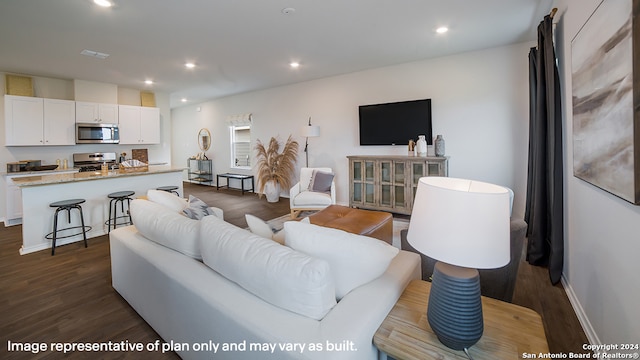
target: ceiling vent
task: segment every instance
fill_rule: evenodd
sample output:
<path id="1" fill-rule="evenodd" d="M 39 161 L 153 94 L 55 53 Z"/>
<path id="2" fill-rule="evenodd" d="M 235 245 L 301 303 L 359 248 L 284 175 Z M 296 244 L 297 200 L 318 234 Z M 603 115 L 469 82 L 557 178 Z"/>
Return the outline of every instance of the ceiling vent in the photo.
<path id="1" fill-rule="evenodd" d="M 106 59 L 109 55 L 110 54 L 103 53 L 85 49 L 80 53 L 83 55 L 93 57 L 100 59 Z"/>

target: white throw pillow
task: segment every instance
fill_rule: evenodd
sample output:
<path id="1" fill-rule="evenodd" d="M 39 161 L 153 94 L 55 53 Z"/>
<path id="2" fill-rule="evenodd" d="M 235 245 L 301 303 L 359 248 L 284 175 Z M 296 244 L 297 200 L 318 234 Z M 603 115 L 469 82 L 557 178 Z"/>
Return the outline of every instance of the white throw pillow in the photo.
<path id="1" fill-rule="evenodd" d="M 182 212 L 188 205 L 186 200 L 174 194 L 164 191 L 151 189 L 147 191 L 147 199 L 155 203 L 160 204 L 176 212 Z"/>
<path id="2" fill-rule="evenodd" d="M 257 217 L 250 214 L 245 214 L 245 218 L 248 225 L 250 231 L 255 234 L 275 241 L 284 246 L 284 231 L 282 230 L 277 231 L 271 227 L 268 223 Z"/>
<path id="3" fill-rule="evenodd" d="M 187 218 L 181 213 L 175 212 L 162 205 L 149 201 L 138 199 L 131 201 L 131 207 L 130 211 L 134 225 L 141 234 L 148 239 L 164 246 L 172 249 L 198 260 L 202 259 L 199 246 L 200 221 Z"/>
<path id="4" fill-rule="evenodd" d="M 337 299 L 339 300 L 352 290 L 375 279 L 384 273 L 392 260 L 398 253 L 398 249 L 380 240 L 365 236 L 350 233 L 336 229 L 298 222 L 286 222 L 284 226 L 285 232 L 285 244 L 294 249 L 314 257 L 326 260 L 329 264 L 334 278 Z"/>
<path id="5" fill-rule="evenodd" d="M 274 305 L 292 312 L 318 320 L 322 319 L 336 303 L 334 285 L 328 263 L 296 251 L 237 227 L 213 216 L 207 216 L 200 221 L 201 225 L 200 239 L 203 261 L 206 265 L 253 294 Z"/>

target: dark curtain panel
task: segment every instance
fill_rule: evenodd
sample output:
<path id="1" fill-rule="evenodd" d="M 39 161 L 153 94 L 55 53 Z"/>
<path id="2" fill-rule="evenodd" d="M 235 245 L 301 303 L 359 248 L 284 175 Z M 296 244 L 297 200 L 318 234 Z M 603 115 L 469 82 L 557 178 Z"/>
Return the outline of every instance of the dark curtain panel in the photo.
<path id="1" fill-rule="evenodd" d="M 538 48 L 532 48 L 529 54 L 530 72 L 530 111 L 528 177 L 525 216 L 525 220 L 528 224 L 527 234 L 528 238 L 527 260 L 531 265 L 548 266 L 551 281 L 554 285 L 560 280 L 563 268 L 564 243 L 563 220 L 563 178 L 561 98 L 559 78 L 553 42 L 552 18 L 547 15 L 538 28 Z"/>

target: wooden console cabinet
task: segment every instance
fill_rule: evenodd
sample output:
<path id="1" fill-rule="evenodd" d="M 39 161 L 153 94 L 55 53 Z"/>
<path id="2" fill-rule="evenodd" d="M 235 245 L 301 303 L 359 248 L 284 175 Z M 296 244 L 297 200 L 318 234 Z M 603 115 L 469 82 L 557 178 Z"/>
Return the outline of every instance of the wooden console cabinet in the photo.
<path id="1" fill-rule="evenodd" d="M 448 157 L 383 156 L 348 156 L 349 162 L 349 207 L 385 211 L 402 214 L 411 214 L 411 212 L 419 178 L 427 176 L 448 176 Z"/>

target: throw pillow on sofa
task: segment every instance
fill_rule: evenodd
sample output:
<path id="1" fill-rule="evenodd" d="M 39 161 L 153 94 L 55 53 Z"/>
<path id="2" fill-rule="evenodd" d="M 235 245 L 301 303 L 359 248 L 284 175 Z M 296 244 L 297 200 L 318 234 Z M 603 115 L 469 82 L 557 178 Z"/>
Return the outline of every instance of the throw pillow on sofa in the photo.
<path id="1" fill-rule="evenodd" d="M 182 210 L 183 214 L 192 219 L 199 220 L 208 215 L 214 215 L 214 213 L 205 202 L 198 198 L 192 195 L 189 195 L 189 199 L 187 207 Z"/>
<path id="2" fill-rule="evenodd" d="M 285 244 L 294 249 L 314 257 L 326 260 L 329 264 L 334 278 L 337 299 L 339 300 L 352 290 L 377 278 L 385 272 L 393 258 L 398 254 L 399 250 L 385 242 L 370 237 L 349 233 L 341 230 L 299 222 L 286 222 L 284 226 L 285 232 Z"/>
<path id="3" fill-rule="evenodd" d="M 253 294 L 274 305 L 286 310 L 318 320 L 322 319 L 336 304 L 334 284 L 329 265 L 326 261 L 306 255 L 237 227 L 213 216 L 207 216 L 201 220 L 200 244 L 204 263 L 217 272 Z"/>
<path id="4" fill-rule="evenodd" d="M 179 212 L 172 211 L 163 205 L 147 200 L 136 199 L 131 202 L 130 212 L 136 228 L 143 236 L 152 241 L 198 260 L 202 260 L 199 245 L 200 221 L 187 218 Z"/>
<path id="5" fill-rule="evenodd" d="M 271 227 L 268 223 L 257 217 L 250 214 L 245 214 L 245 218 L 250 231 L 255 234 L 275 241 L 284 246 L 284 229 L 278 230 Z"/>
<path id="6" fill-rule="evenodd" d="M 170 209 L 175 212 L 182 212 L 189 204 L 182 198 L 174 194 L 164 191 L 151 189 L 147 191 L 147 199 L 152 202 L 162 205 Z"/>

